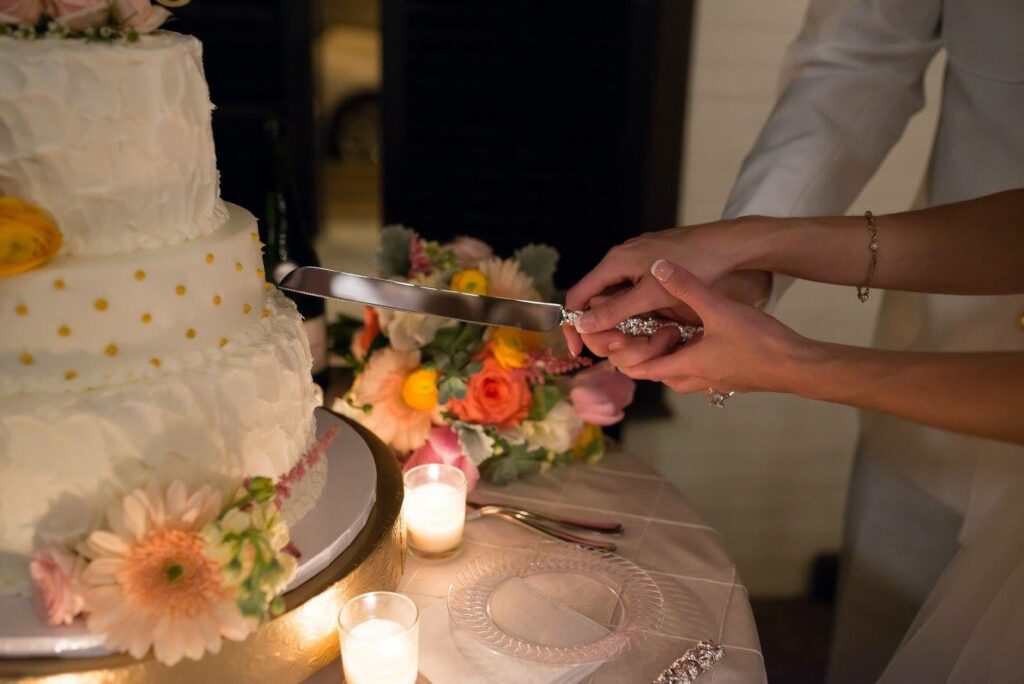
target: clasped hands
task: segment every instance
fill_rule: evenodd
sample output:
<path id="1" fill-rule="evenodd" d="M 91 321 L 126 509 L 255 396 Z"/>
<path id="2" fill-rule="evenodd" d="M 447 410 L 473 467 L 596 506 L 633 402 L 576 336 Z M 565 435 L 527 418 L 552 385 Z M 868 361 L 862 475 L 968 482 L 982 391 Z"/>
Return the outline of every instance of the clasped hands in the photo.
<path id="1" fill-rule="evenodd" d="M 574 328 L 564 328 L 569 348 L 578 355 L 585 346 L 632 378 L 661 382 L 678 393 L 703 392 L 712 387 L 721 392 L 775 391 L 784 387 L 786 370 L 808 341 L 753 305 L 767 297 L 771 284 L 771 273 L 743 268 L 745 247 L 735 226 L 755 219 L 727 221 L 642 235 L 612 249 L 603 260 L 567 293 L 566 308 L 586 311 Z M 630 337 L 613 329 L 622 319 L 652 313 L 683 323 L 704 325 L 704 332 L 680 347 L 680 332 L 672 325 L 649 337 Z"/>

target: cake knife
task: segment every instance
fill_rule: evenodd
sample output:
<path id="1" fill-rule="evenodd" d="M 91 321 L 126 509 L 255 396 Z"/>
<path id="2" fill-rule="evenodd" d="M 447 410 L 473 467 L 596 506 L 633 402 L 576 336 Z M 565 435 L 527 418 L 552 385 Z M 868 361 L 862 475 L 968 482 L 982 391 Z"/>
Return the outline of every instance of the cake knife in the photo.
<path id="1" fill-rule="evenodd" d="M 555 303 L 510 299 L 445 290 L 405 282 L 354 274 L 317 267 L 304 266 L 291 271 L 280 282 L 281 289 L 302 294 L 361 303 L 368 305 L 449 318 L 482 325 L 522 328 L 537 331 L 551 331 L 563 325 L 573 325 L 582 312 L 570 311 Z M 681 341 L 685 341 L 702 331 L 702 327 L 683 324 L 657 317 L 634 317 L 620 323 L 615 327 L 623 333 L 634 336 L 649 336 L 663 327 L 674 326 L 680 330 Z"/>

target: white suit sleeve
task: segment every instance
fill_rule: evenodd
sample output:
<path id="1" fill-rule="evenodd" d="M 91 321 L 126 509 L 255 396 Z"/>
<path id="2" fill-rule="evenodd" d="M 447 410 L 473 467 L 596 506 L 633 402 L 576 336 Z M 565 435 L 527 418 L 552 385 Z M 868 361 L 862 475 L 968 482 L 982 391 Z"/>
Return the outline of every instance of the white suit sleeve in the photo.
<path id="1" fill-rule="evenodd" d="M 786 54 L 780 82 L 782 92 L 769 118 L 743 164 L 724 211 L 725 218 L 754 214 L 773 216 L 844 214 L 901 135 L 911 116 L 922 108 L 924 101 L 923 78 L 928 64 L 940 46 L 941 0 L 811 0 L 802 30 Z M 777 276 L 772 298 L 773 303 L 792 280 Z"/>

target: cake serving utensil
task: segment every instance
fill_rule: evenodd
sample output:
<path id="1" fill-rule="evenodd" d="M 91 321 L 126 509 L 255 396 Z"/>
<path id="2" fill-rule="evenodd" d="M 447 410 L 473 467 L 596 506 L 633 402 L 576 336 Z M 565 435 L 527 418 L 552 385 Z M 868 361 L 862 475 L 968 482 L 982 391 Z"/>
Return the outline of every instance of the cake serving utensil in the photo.
<path id="1" fill-rule="evenodd" d="M 452 291 L 392 280 L 348 273 L 317 267 L 303 266 L 292 271 L 279 281 L 281 289 L 302 294 L 354 302 L 375 306 L 454 319 L 475 324 L 521 328 L 537 331 L 551 331 L 563 325 L 574 325 L 582 311 L 570 311 L 555 303 L 511 299 Z M 677 327 L 684 342 L 702 331 L 702 327 L 682 324 L 658 317 L 633 317 L 618 324 L 617 329 L 626 334 L 634 336 L 650 336 L 663 327 Z"/>
<path id="2" fill-rule="evenodd" d="M 465 521 L 469 522 L 486 517 L 496 517 L 529 529 L 540 532 L 569 543 L 592 549 L 614 552 L 617 548 L 616 544 L 610 541 L 606 541 L 591 539 L 577 535 L 565 529 L 552 524 L 547 524 L 535 518 L 519 515 L 514 512 L 491 506 L 485 506 L 468 510 Z"/>
<path id="3" fill-rule="evenodd" d="M 536 520 L 542 523 L 552 523 L 559 526 L 587 532 L 609 535 L 620 535 L 625 531 L 622 523 L 612 522 L 587 521 L 571 518 L 563 518 L 539 513 L 529 510 L 504 504 L 491 504 L 468 501 L 466 505 L 472 508 L 493 512 L 498 511 Z"/>

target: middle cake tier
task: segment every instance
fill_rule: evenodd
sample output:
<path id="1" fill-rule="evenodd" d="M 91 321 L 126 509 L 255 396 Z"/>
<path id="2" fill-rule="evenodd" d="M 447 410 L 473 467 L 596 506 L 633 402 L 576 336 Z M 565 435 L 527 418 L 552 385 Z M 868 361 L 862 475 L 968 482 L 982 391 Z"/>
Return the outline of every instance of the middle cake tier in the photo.
<path id="1" fill-rule="evenodd" d="M 240 207 L 228 204 L 228 220 L 212 234 L 175 246 L 120 255 L 89 257 L 59 257 L 43 267 L 5 279 L 0 296 L 0 393 L 56 392 L 106 386 L 198 366 L 232 344 L 243 343 L 257 331 L 259 321 L 270 313 L 266 305 L 266 285 L 255 217 Z"/>

